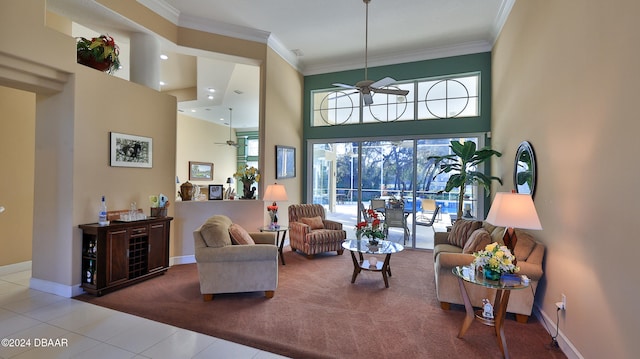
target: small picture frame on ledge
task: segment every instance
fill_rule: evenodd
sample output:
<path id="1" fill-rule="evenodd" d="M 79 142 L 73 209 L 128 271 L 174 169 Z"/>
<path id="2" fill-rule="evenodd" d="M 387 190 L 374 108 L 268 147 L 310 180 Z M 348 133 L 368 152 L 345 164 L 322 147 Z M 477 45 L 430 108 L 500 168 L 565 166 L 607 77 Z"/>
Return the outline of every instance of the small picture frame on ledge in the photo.
<path id="1" fill-rule="evenodd" d="M 208 199 L 211 200 L 222 200 L 224 192 L 223 185 L 219 185 L 215 184 L 217 185 L 209 185 L 209 190 Z"/>
<path id="2" fill-rule="evenodd" d="M 201 162 L 189 161 L 189 180 L 194 181 L 211 181 L 213 178 L 213 163 L 205 162 Z"/>

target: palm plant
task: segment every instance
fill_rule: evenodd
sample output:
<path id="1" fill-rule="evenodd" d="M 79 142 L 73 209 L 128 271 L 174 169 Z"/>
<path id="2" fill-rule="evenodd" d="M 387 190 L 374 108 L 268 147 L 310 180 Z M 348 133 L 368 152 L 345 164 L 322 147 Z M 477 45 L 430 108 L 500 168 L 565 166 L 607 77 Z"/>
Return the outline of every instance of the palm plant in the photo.
<path id="1" fill-rule="evenodd" d="M 449 147 L 453 153 L 448 155 L 440 156 L 431 156 L 427 159 L 434 159 L 437 163 L 444 162 L 446 163 L 440 164 L 440 168 L 436 175 L 453 172 L 450 176 L 445 187 L 444 192 L 450 192 L 455 188 L 459 188 L 459 193 L 457 209 L 457 219 L 462 217 L 463 206 L 466 190 L 466 186 L 475 183 L 481 185 L 485 188 L 487 197 L 490 193 L 490 185 L 492 180 L 496 180 L 502 185 L 501 178 L 493 176 L 487 176 L 483 172 L 477 171 L 477 166 L 483 163 L 493 156 L 501 157 L 501 153 L 487 147 L 477 150 L 475 142 L 469 141 L 462 142 L 456 141 L 451 141 Z"/>

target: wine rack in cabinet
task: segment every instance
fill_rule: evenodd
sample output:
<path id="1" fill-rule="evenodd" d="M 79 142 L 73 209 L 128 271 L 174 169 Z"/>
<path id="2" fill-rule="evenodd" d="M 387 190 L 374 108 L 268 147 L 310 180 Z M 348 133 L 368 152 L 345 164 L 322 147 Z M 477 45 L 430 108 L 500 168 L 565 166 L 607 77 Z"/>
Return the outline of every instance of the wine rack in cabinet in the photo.
<path id="1" fill-rule="evenodd" d="M 98 296 L 158 275 L 164 274 L 169 267 L 169 233 L 171 217 L 157 217 L 144 220 L 129 222 L 121 222 L 113 221 L 110 225 L 101 226 L 96 223 L 84 224 L 79 226 L 83 233 L 82 238 L 82 282 L 81 287 L 87 292 Z"/>

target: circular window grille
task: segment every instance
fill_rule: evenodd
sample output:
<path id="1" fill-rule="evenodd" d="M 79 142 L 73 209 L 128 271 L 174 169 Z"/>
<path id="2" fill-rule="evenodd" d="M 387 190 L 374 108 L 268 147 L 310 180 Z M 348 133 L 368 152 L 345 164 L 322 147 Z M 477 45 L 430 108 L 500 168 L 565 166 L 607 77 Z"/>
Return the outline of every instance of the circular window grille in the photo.
<path id="1" fill-rule="evenodd" d="M 350 94 L 342 91 L 335 91 L 327 94 L 322 100 L 320 104 L 320 116 L 325 123 L 329 125 L 340 125 L 346 123 L 352 117 L 354 104 Z"/>
<path id="2" fill-rule="evenodd" d="M 397 95 L 380 93 L 374 93 L 372 96 L 373 104 L 368 106 L 372 117 L 379 122 L 394 122 L 401 118 L 407 109 L 407 103 L 406 96 Z M 388 86 L 387 88 L 400 90 L 397 86 Z M 375 104 L 379 103 L 379 105 Z"/>
<path id="3" fill-rule="evenodd" d="M 467 108 L 469 101 L 469 92 L 465 85 L 459 81 L 451 79 L 439 81 L 432 85 L 427 92 L 425 99 L 425 105 L 428 111 L 434 116 L 441 119 L 446 118 L 453 118 L 461 114 Z"/>

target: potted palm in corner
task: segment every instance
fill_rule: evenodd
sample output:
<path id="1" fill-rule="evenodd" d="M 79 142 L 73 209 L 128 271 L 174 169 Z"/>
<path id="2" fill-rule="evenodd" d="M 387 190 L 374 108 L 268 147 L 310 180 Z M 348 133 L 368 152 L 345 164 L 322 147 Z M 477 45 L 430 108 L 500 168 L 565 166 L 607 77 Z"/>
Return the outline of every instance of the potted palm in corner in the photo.
<path id="1" fill-rule="evenodd" d="M 459 189 L 457 208 L 457 218 L 462 218 L 463 204 L 466 196 L 466 186 L 470 184 L 476 183 L 483 186 L 486 191 L 487 197 L 490 193 L 490 185 L 492 180 L 496 180 L 502 185 L 501 178 L 493 176 L 487 176 L 483 172 L 477 171 L 477 166 L 488 160 L 494 155 L 500 157 L 501 153 L 486 147 L 478 150 L 475 142 L 469 141 L 462 142 L 456 141 L 451 141 L 449 147 L 453 153 L 448 155 L 440 156 L 429 156 L 428 159 L 434 159 L 437 165 L 440 164 L 440 168 L 436 175 L 452 172 L 446 184 L 444 191 L 439 192 L 449 192 L 458 187 Z"/>
<path id="2" fill-rule="evenodd" d="M 103 35 L 89 39 L 82 37 L 77 37 L 77 62 L 86 66 L 94 68 L 104 72 L 108 72 L 111 74 L 119 69 L 120 65 L 119 58 L 119 48 L 112 37 L 107 35 Z"/>

